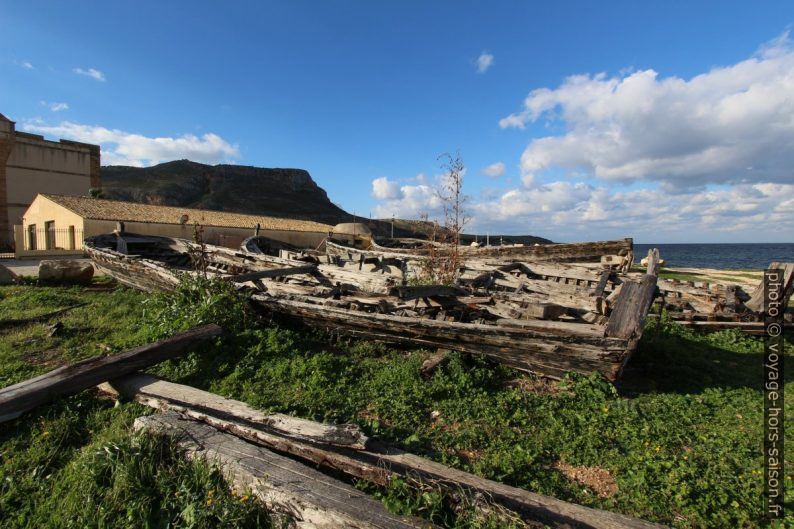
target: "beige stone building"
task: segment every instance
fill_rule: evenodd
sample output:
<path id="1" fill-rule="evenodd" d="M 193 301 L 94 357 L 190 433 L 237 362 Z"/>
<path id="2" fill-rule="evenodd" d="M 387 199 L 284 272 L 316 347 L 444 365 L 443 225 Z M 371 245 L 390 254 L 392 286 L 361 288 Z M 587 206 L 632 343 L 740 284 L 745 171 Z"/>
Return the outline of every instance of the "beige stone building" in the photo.
<path id="1" fill-rule="evenodd" d="M 0 247 L 8 247 L 12 242 L 12 227 L 21 224 L 23 215 L 39 193 L 50 193 L 74 195 L 87 195 L 90 188 L 100 188 L 100 146 L 65 140 L 55 141 L 46 140 L 42 136 L 16 131 L 15 124 L 0 113 Z"/>
<path id="2" fill-rule="evenodd" d="M 243 239 L 253 235 L 258 225 L 260 235 L 301 247 L 318 247 L 333 229 L 330 225 L 315 222 L 236 213 L 144 204 L 88 197 L 39 194 L 24 214 L 21 226 L 16 230 L 17 256 L 81 252 L 84 237 L 112 232 L 119 222 L 123 222 L 125 231 L 145 235 L 154 235 L 194 239 L 195 224 L 202 226 L 204 243 L 238 248 Z"/>

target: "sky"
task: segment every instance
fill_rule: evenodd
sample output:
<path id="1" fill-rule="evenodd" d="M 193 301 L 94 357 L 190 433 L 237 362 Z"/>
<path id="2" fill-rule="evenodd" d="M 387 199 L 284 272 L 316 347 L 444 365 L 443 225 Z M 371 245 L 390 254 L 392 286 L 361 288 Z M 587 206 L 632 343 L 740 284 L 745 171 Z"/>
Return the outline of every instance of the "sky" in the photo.
<path id="1" fill-rule="evenodd" d="M 423 214 L 438 218 L 442 209 L 434 190 L 444 183 L 443 154 L 459 155 L 465 164 L 466 232 L 538 235 L 562 242 L 634 237 L 635 242 L 794 242 L 794 6 L 790 1 L 607 2 L 427 1 L 379 2 L 347 1 L 233 2 L 184 1 L 54 2 L 0 0 L 0 111 L 30 133 L 102 144 L 102 163 L 145 166 L 184 157 L 202 163 L 305 168 L 335 203 L 357 216 L 416 218 Z"/>

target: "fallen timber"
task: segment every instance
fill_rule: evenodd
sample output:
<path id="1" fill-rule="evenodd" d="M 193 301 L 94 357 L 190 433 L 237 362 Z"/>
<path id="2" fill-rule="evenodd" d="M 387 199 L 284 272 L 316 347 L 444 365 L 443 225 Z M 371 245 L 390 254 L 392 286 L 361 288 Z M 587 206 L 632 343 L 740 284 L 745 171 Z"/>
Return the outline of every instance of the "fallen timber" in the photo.
<path id="1" fill-rule="evenodd" d="M 36 407 L 51 401 L 58 397 L 75 393 L 92 387 L 113 377 L 131 373 L 152 365 L 188 352 L 199 344 L 221 333 L 221 328 L 212 324 L 195 328 L 166 339 L 106 357 L 94 357 L 56 369 L 37 377 L 0 389 L 0 422 L 11 420 Z"/>
<path id="2" fill-rule="evenodd" d="M 381 502 L 347 484 L 328 476 L 317 470 L 260 446 L 248 443 L 230 434 L 222 432 L 203 423 L 186 420 L 176 413 L 168 412 L 135 419 L 134 429 L 172 437 L 191 459 L 200 459 L 218 467 L 236 491 L 242 495 L 249 492 L 265 504 L 269 511 L 277 515 L 277 526 L 305 529 L 435 529 L 436 526 L 418 518 L 396 515 L 389 512 Z"/>
<path id="3" fill-rule="evenodd" d="M 703 330 L 718 330 L 737 328 L 751 334 L 759 334 L 762 328 L 763 314 L 763 278 L 752 291 L 748 292 L 740 285 L 691 281 L 682 281 L 671 279 L 659 279 L 658 284 L 659 294 L 658 309 L 664 308 L 669 318 L 686 326 Z M 785 312 L 788 300 L 794 290 L 794 263 L 782 263 L 772 262 L 768 268 L 782 270 L 781 284 L 784 293 L 781 307 Z"/>
<path id="4" fill-rule="evenodd" d="M 488 504 L 494 504 L 518 513 L 527 523 L 539 522 L 554 527 L 659 529 L 663 526 L 615 513 L 585 507 L 489 480 L 452 468 L 356 434 L 357 427 L 349 425 L 326 425 L 293 418 L 294 423 L 274 427 L 267 419 L 271 417 L 242 403 L 190 387 L 139 374 L 122 377 L 102 385 L 100 389 L 160 410 L 178 413 L 181 418 L 201 422 L 216 429 L 299 460 L 384 486 L 395 478 L 438 486 L 445 494 L 456 495 L 461 493 L 484 498 Z M 305 436 L 307 422 L 315 425 L 309 429 L 315 432 L 344 430 L 345 438 L 355 442 L 339 443 L 336 434 Z M 173 415 L 166 421 L 178 429 L 184 429 L 185 420 L 179 421 Z M 162 419 L 153 419 L 162 424 Z"/>
<path id="5" fill-rule="evenodd" d="M 471 261 L 462 267 L 459 284 L 452 286 L 430 285 L 414 286 L 404 285 L 403 269 L 392 264 L 348 261 L 331 264 L 314 264 L 205 246 L 202 259 L 207 275 L 227 280 L 254 291 L 250 299 L 263 311 L 295 318 L 302 322 L 340 334 L 414 346 L 425 346 L 485 355 L 515 368 L 558 378 L 569 372 L 600 373 L 615 383 L 636 346 L 657 279 L 640 278 L 641 288 L 611 270 L 594 270 L 566 264 Z M 87 250 L 99 267 L 122 282 L 144 290 L 171 289 L 179 282 L 179 272 L 190 273 L 188 264 L 195 246 L 185 241 L 153 237 L 125 236 L 137 245 L 125 244 L 132 255 L 121 253 L 114 235 L 86 240 Z"/>

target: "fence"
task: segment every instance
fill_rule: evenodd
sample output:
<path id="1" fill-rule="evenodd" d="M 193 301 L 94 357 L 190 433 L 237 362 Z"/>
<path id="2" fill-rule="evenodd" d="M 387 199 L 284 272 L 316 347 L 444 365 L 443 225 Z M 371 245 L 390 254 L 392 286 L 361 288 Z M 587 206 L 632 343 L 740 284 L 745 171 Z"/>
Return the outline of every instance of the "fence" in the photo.
<path id="1" fill-rule="evenodd" d="M 23 235 L 25 251 L 47 250 L 77 250 L 82 249 L 83 234 L 81 229 L 77 229 L 71 226 L 65 229 L 45 228 L 36 228 L 35 225 L 30 225 L 24 229 Z"/>

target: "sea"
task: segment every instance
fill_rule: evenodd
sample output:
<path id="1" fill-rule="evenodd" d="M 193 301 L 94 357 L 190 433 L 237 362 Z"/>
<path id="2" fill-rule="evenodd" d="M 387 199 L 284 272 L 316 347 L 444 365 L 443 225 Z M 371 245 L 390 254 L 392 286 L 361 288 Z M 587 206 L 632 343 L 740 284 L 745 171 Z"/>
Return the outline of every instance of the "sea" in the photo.
<path id="1" fill-rule="evenodd" d="M 665 260 L 665 266 L 725 269 L 761 269 L 767 267 L 772 261 L 785 262 L 794 262 L 794 243 L 728 243 L 706 244 L 640 244 L 634 243 L 635 261 L 639 262 L 642 257 L 647 256 L 648 250 L 652 248 L 659 248 L 661 258 Z"/>

